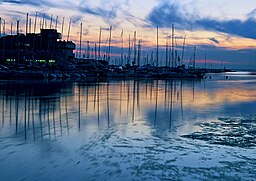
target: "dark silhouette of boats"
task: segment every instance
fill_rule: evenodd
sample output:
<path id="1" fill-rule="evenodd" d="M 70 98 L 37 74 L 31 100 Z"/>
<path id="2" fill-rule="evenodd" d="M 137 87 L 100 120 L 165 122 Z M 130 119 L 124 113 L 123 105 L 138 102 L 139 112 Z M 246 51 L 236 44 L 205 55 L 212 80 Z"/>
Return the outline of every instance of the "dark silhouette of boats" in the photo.
<path id="1" fill-rule="evenodd" d="M 95 58 L 90 57 L 90 51 L 85 59 L 81 54 L 82 25 L 81 23 L 80 42 L 80 50 L 79 54 L 80 58 L 76 58 L 74 51 L 76 48 L 76 44 L 68 40 L 62 40 L 62 35 L 55 29 L 41 29 L 40 33 L 35 33 L 27 32 L 24 34 L 19 33 L 19 20 L 17 23 L 17 34 L 5 35 L 0 37 L 0 79 L 42 79 L 46 78 L 51 79 L 75 79 L 88 80 L 86 79 L 105 80 L 108 78 L 134 78 L 169 79 L 202 79 L 206 73 L 211 72 L 211 70 L 195 68 L 195 62 L 193 68 L 185 68 L 185 65 L 175 65 L 174 53 L 175 51 L 172 44 L 172 63 L 167 63 L 168 55 L 166 61 L 166 66 L 159 66 L 158 33 L 158 28 L 157 31 L 157 46 L 156 65 L 148 63 L 141 66 L 141 59 L 140 61 L 141 51 L 141 40 L 139 40 L 138 47 L 136 43 L 136 31 L 134 34 L 134 56 L 131 64 L 130 56 L 131 57 L 130 37 L 129 40 L 129 54 L 126 65 L 110 64 L 111 31 L 113 27 L 110 27 L 110 37 L 108 41 L 108 51 L 104 57 L 101 57 L 100 47 L 101 39 L 101 28 L 100 30 L 99 47 L 97 53 L 97 47 L 95 43 Z M 122 63 L 124 63 L 123 46 L 123 32 L 122 35 L 122 56 L 121 54 Z M 168 46 L 165 50 L 168 51 Z"/>

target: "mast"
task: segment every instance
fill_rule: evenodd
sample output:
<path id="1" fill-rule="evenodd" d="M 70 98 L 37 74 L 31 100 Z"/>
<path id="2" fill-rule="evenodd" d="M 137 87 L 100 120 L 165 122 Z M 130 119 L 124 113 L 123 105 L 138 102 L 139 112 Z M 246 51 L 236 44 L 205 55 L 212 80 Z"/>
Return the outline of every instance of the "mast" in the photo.
<path id="1" fill-rule="evenodd" d="M 13 27 L 13 22 L 11 22 L 11 33 L 10 31 L 12 37 L 12 35 L 13 31 L 12 33 L 13 29 L 12 31 Z M 10 45 L 12 49 L 13 47 L 13 41 L 10 41 Z"/>
<path id="2" fill-rule="evenodd" d="M 50 24 L 50 29 L 52 29 L 52 27 L 53 15 L 51 15 Z"/>
<path id="3" fill-rule="evenodd" d="M 90 57 L 90 43 L 91 42 L 87 41 L 87 59 L 91 58 Z"/>
<path id="4" fill-rule="evenodd" d="M 158 26 L 157 29 L 157 44 L 156 57 L 156 62 L 157 60 L 156 65 L 158 68 L 159 60 L 159 42 L 158 37 L 159 39 L 158 34 Z"/>
<path id="5" fill-rule="evenodd" d="M 186 41 L 185 43 L 186 39 L 186 35 L 185 35 L 183 43 L 182 56 L 182 60 L 181 61 L 183 62 L 181 62 L 183 65 L 184 57 L 184 53 L 185 45 Z"/>
<path id="6" fill-rule="evenodd" d="M 67 41 L 69 41 L 70 31 L 72 19 L 71 17 L 69 24 L 68 31 Z"/>
<path id="7" fill-rule="evenodd" d="M 141 40 L 139 40 L 138 43 L 138 54 L 137 63 L 139 67 L 140 65 L 140 61 L 141 47 Z"/>
<path id="8" fill-rule="evenodd" d="M 123 31 L 122 29 L 121 36 L 121 44 L 122 42 L 121 49 L 121 66 L 123 63 Z"/>
<path id="9" fill-rule="evenodd" d="M 97 44 L 95 42 L 94 52 L 95 56 L 95 60 L 97 60 Z"/>
<path id="10" fill-rule="evenodd" d="M 153 51 L 151 51 L 151 53 L 150 60 L 152 65 L 153 65 L 154 55 L 153 56 Z"/>
<path id="11" fill-rule="evenodd" d="M 4 19 L 3 20 L 3 34 L 4 36 L 6 32 L 5 31 L 5 25 L 6 23 Z"/>
<path id="12" fill-rule="evenodd" d="M 5 36 L 5 20 L 3 18 L 3 36 Z M 5 62 L 5 53 L 4 47 L 3 49 L 3 59 Z M 5 46 L 5 40 L 3 38 L 3 47 Z"/>
<path id="13" fill-rule="evenodd" d="M 130 33 L 129 36 L 129 42 L 128 55 L 128 59 L 127 64 L 131 65 L 130 64 L 131 52 L 131 48 L 130 37 Z"/>
<path id="14" fill-rule="evenodd" d="M 32 20 L 33 19 L 29 18 L 29 32 L 31 35 L 31 32 Z"/>
<path id="15" fill-rule="evenodd" d="M 58 22 L 58 15 L 56 18 L 55 26 L 55 30 L 57 30 Z"/>
<path id="16" fill-rule="evenodd" d="M 1 31 L 2 27 L 2 18 L 0 16 L 0 38 L 2 35 L 2 29 Z"/>
<path id="17" fill-rule="evenodd" d="M 19 19 L 17 22 L 17 35 L 19 35 Z"/>
<path id="18" fill-rule="evenodd" d="M 193 69 L 195 69 L 195 64 L 196 52 L 196 46 L 194 46 L 194 50 L 193 63 Z"/>
<path id="19" fill-rule="evenodd" d="M 17 53 L 17 57 L 16 66 L 19 62 L 19 50 L 20 52 L 19 45 L 19 19 L 17 22 L 17 46 L 18 44 L 17 48 L 18 54 Z"/>
<path id="20" fill-rule="evenodd" d="M 168 41 L 166 41 L 166 68 L 168 65 Z"/>
<path id="21" fill-rule="evenodd" d="M 176 68 L 178 64 L 177 60 L 178 62 L 178 50 L 176 48 L 178 46 L 177 43 L 177 39 L 175 36 L 174 40 L 175 40 L 174 48 L 175 46 L 174 54 L 175 52 L 174 60 L 175 60 L 174 64 L 175 62 L 175 66 Z"/>
<path id="22" fill-rule="evenodd" d="M 174 65 L 174 24 L 172 24 L 172 68 Z"/>
<path id="23" fill-rule="evenodd" d="M 45 17 L 45 21 L 44 24 L 45 22 L 44 26 L 46 30 L 47 28 L 47 19 Z"/>
<path id="24" fill-rule="evenodd" d="M 134 33 L 134 58 L 133 65 L 137 64 L 136 63 L 136 30 Z"/>
<path id="25" fill-rule="evenodd" d="M 101 56 L 100 47 L 101 49 L 101 31 L 102 31 L 100 26 L 99 40 L 98 53 L 98 60 L 100 60 Z"/>
<path id="26" fill-rule="evenodd" d="M 82 42 L 82 22 L 80 25 L 80 43 L 79 54 L 79 58 L 82 58 L 81 53 L 82 55 L 82 50 L 81 46 Z"/>
<path id="27" fill-rule="evenodd" d="M 13 33 L 13 29 L 12 31 L 13 27 L 13 22 L 11 22 L 11 36 Z M 12 41 L 11 40 L 11 42 L 12 42 Z"/>
<path id="28" fill-rule="evenodd" d="M 205 70 L 206 68 L 206 52 L 205 54 Z"/>
<path id="29" fill-rule="evenodd" d="M 40 20 L 39 24 L 40 30 L 42 26 L 42 20 Z"/>
<path id="30" fill-rule="evenodd" d="M 28 30 L 28 12 L 26 15 L 26 32 L 25 32 L 27 36 Z"/>
<path id="31" fill-rule="evenodd" d="M 43 16 L 42 29 L 44 29 L 45 18 L 45 14 L 44 12 Z"/>
<path id="32" fill-rule="evenodd" d="M 63 40 L 63 38 L 64 25 L 65 18 L 66 17 L 63 17 L 62 21 L 62 25 L 61 36 Z"/>
<path id="33" fill-rule="evenodd" d="M 34 23 L 34 33 L 35 35 L 37 24 L 37 11 L 36 13 Z M 35 48 L 35 36 L 33 36 L 33 42 L 32 47 L 34 51 Z M 40 43 L 41 45 L 41 40 Z"/>
<path id="34" fill-rule="evenodd" d="M 34 35 L 36 31 L 37 16 L 37 12 L 36 12 L 34 25 Z"/>
<path id="35" fill-rule="evenodd" d="M 108 62 L 110 62 L 110 58 L 111 54 L 110 49 L 111 51 L 110 45 L 111 47 L 111 36 L 112 30 L 112 26 L 110 26 L 110 34 L 109 41 L 109 45 L 108 49 L 109 47 L 108 54 Z"/>

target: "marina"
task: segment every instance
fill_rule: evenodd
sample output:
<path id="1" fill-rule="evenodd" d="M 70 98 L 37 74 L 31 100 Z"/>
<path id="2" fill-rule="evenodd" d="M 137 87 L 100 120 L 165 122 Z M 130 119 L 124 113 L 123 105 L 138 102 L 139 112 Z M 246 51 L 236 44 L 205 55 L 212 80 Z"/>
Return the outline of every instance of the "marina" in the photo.
<path id="1" fill-rule="evenodd" d="M 214 69 L 200 68 L 196 67 L 196 47 L 194 47 L 194 55 L 193 60 L 188 65 L 182 64 L 180 56 L 184 56 L 184 43 L 183 46 L 182 55 L 178 55 L 178 50 L 176 50 L 173 44 L 170 48 L 166 47 L 166 57 L 165 59 L 166 65 L 160 65 L 159 52 L 158 27 L 157 28 L 157 36 L 156 55 L 151 54 L 151 63 L 147 61 L 141 62 L 141 40 L 136 41 L 136 31 L 134 32 L 133 49 L 131 53 L 131 43 L 129 37 L 129 47 L 126 60 L 124 60 L 124 56 L 123 47 L 119 64 L 112 64 L 111 62 L 115 57 L 110 57 L 111 41 L 111 35 L 112 27 L 109 28 L 110 34 L 109 43 L 107 52 L 101 52 L 101 28 L 98 46 L 95 42 L 95 49 L 91 51 L 89 43 L 87 41 L 88 47 L 82 57 L 82 22 L 81 24 L 79 49 L 76 44 L 68 39 L 63 41 L 62 35 L 57 29 L 45 28 L 44 25 L 40 26 L 40 33 L 33 33 L 27 29 L 25 34 L 20 33 L 19 21 L 17 21 L 17 29 L 15 34 L 0 36 L 0 79 L 42 79 L 46 78 L 53 79 L 64 79 L 68 78 L 75 79 L 79 78 L 84 79 L 92 79 L 121 78 L 139 78 L 170 79 L 175 78 L 182 79 L 202 79 L 206 73 L 218 73 L 232 71 L 225 68 L 221 69 Z M 174 25 L 172 28 L 172 36 L 174 36 Z M 133 59 L 130 54 L 134 53 Z M 69 31 L 71 24 L 71 19 L 69 25 Z M 76 57 L 75 51 L 79 53 Z M 123 37 L 122 39 L 122 48 L 123 46 Z M 28 13 L 27 15 L 27 23 L 28 21 Z M 35 28 L 36 26 L 36 18 L 35 20 Z M 104 53 L 104 57 L 100 55 Z M 95 54 L 94 58 L 91 54 Z M 25 27 L 28 28 L 28 23 Z"/>
<path id="2" fill-rule="evenodd" d="M 80 0 L 76 1 L 64 0 L 48 0 L 32 1 L 16 0 L 14 1 L 0 1 L 0 175 L 0 181 L 139 181 L 163 181 L 167 180 L 182 181 L 231 181 L 253 181 L 256 177 L 256 64 L 255 60 L 256 48 L 256 21 L 256 1 L 250 0 L 245 2 L 236 1 L 162 0 L 118 1 Z"/>

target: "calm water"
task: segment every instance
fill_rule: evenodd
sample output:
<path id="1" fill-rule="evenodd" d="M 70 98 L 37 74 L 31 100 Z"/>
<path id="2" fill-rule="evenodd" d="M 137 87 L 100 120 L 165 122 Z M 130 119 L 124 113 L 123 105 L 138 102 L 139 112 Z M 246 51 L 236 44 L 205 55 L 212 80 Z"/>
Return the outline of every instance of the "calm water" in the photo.
<path id="1" fill-rule="evenodd" d="M 39 82 L 31 81 L 24 81 L 0 82 L 0 180 L 160 180 L 251 180 L 256 178 L 256 110 L 256 76 L 242 73 L 231 73 L 227 75 L 211 75 L 211 79 L 198 81 L 180 80 L 135 80 L 100 82 L 100 83 L 44 81 Z"/>

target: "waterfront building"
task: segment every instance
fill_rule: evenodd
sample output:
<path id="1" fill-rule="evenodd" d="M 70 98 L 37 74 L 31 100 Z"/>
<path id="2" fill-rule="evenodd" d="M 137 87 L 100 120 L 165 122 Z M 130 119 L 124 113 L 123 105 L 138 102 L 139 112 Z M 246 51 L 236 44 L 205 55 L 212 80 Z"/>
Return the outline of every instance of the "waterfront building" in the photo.
<path id="1" fill-rule="evenodd" d="M 59 66 L 64 65 L 71 64 L 75 57 L 74 51 L 77 46 L 71 41 L 61 40 L 61 34 L 56 31 L 58 30 L 52 29 L 41 29 L 41 32 L 37 34 L 33 33 L 22 34 L 18 33 L 15 35 L 8 35 L 0 37 L 0 64 L 5 65 L 23 65 L 25 66 L 33 64 L 39 64 Z"/>

